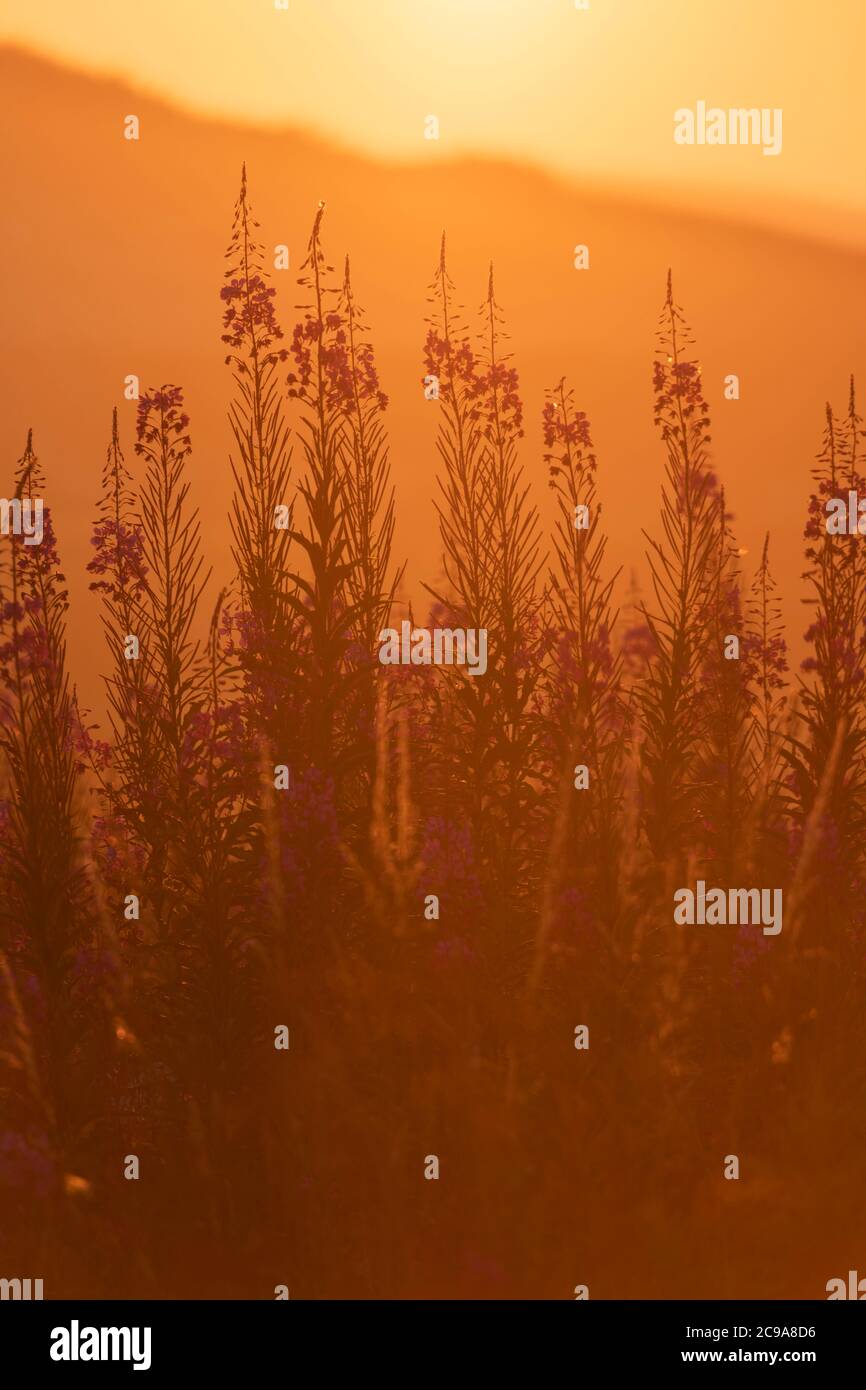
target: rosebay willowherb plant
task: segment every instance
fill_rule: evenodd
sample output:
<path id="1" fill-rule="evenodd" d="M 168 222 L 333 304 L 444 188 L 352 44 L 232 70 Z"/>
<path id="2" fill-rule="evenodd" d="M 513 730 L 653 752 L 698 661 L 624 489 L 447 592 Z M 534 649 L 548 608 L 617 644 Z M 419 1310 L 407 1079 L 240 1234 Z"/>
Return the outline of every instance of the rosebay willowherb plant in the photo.
<path id="1" fill-rule="evenodd" d="M 585 412 L 576 410 L 573 393 L 563 380 L 547 394 L 542 421 L 550 487 L 556 496 L 557 513 L 553 541 L 556 563 L 550 574 L 551 656 L 546 671 L 545 733 L 549 748 L 551 790 L 567 783 L 568 858 L 586 890 L 588 874 L 595 911 L 610 921 L 616 914 L 617 886 L 615 838 L 618 807 L 622 792 L 622 761 L 625 714 L 621 694 L 621 654 L 613 650 L 612 635 L 618 616 L 611 603 L 618 572 L 605 574 L 604 561 L 607 542 L 601 523 L 602 511 L 596 488 L 597 461 Z M 580 782 L 580 796 L 572 795 Z"/>
<path id="2" fill-rule="evenodd" d="M 234 443 L 230 462 L 234 483 L 231 516 L 233 555 L 240 583 L 241 605 L 234 621 L 240 635 L 240 651 L 262 735 L 273 749 L 284 749 L 297 679 L 296 620 L 287 596 L 293 588 L 289 570 L 293 500 L 291 489 L 291 454 L 278 365 L 288 358 L 274 304 L 276 291 L 269 281 L 263 248 L 257 237 L 259 227 L 250 205 L 244 164 L 230 243 L 225 256 L 229 262 L 220 296 L 224 305 L 222 342 L 228 347 L 226 363 L 231 367 L 235 390 L 228 412 Z"/>
<path id="3" fill-rule="evenodd" d="M 424 347 L 425 378 L 436 392 L 428 398 L 438 400 L 437 450 L 445 471 L 437 477 L 438 494 L 435 503 L 439 521 L 447 596 L 444 602 L 456 604 L 467 627 L 482 628 L 490 606 L 491 569 L 487 554 L 490 514 L 481 455 L 481 415 L 477 399 L 477 364 L 460 306 L 454 298 L 455 287 L 447 272 L 445 235 L 443 231 L 438 263 L 428 294 L 428 304 L 432 305 Z"/>
<path id="4" fill-rule="evenodd" d="M 51 1198 L 54 1219 L 60 1219 L 55 1201 L 62 1201 L 64 1173 L 75 1172 L 84 1130 L 93 1126 L 94 1080 L 92 1069 L 105 1063 L 93 1039 L 106 1022 L 98 999 L 80 985 L 81 963 L 92 955 L 96 935 L 76 813 L 75 707 L 66 662 L 67 589 L 58 554 L 52 507 L 44 507 L 42 542 L 30 547 L 22 533 L 3 537 L 0 618 L 0 754 L 5 798 L 0 819 L 0 945 L 7 955 L 2 1009 L 9 1012 L 12 1051 L 5 1059 L 3 1096 L 10 1101 L 9 1126 L 3 1139 L 8 1177 L 33 1198 Z M 45 482 L 30 436 L 16 473 L 15 497 L 43 495 Z M 38 1244 L 40 1224 L 37 1219 L 28 1234 Z M 6 1165 L 0 1158 L 0 1182 Z"/>
<path id="5" fill-rule="evenodd" d="M 128 658 L 129 638 L 137 634 L 137 605 L 143 591 L 147 570 L 143 557 L 141 527 L 135 516 L 135 498 L 120 442 L 116 407 L 112 416 L 112 431 L 102 478 L 102 492 L 90 542 L 96 553 L 86 568 L 95 577 L 89 587 L 101 595 L 103 626 L 111 660 L 111 673 L 106 679 L 109 717 L 113 736 L 110 778 L 103 777 L 97 750 L 88 739 L 85 746 L 89 761 L 107 796 L 109 813 L 138 802 L 141 768 L 148 765 L 154 737 L 152 702 L 147 698 L 144 662 Z"/>
<path id="6" fill-rule="evenodd" d="M 494 639 L 489 645 L 487 684 L 493 723 L 491 745 L 485 752 L 491 763 L 490 796 L 483 827 L 492 869 L 505 891 L 521 898 L 530 886 L 530 841 L 538 807 L 536 786 L 538 729 L 532 706 L 540 678 L 542 643 L 542 599 L 539 577 L 544 562 L 538 514 L 518 451 L 523 434 L 523 413 L 518 374 L 504 348 L 504 318 L 495 297 L 493 267 L 491 263 L 486 297 L 480 308 L 481 329 L 476 394 L 481 415 L 480 466 L 489 508 L 486 562 L 490 570 L 489 615 L 485 624 Z"/>
<path id="7" fill-rule="evenodd" d="M 540 675 L 542 600 L 539 583 L 541 565 L 539 520 L 518 456 L 523 411 L 517 373 L 503 347 L 502 315 L 495 297 L 492 266 L 480 314 L 479 351 L 474 353 L 453 298 L 453 285 L 447 273 L 444 235 L 430 297 L 434 310 L 425 345 L 425 380 L 436 379 L 439 417 L 437 448 L 444 467 L 436 503 L 443 549 L 444 585 L 427 587 L 450 622 L 488 631 L 488 670 L 483 682 L 456 672 L 446 694 L 459 735 L 451 747 L 463 766 L 463 795 L 450 814 L 469 822 L 487 874 L 502 886 L 503 913 L 518 912 L 530 886 L 532 825 L 537 813 L 536 770 L 538 729 L 532 703 Z"/>
<path id="8" fill-rule="evenodd" d="M 750 596 L 746 605 L 746 645 L 753 672 L 755 698 L 752 707 L 754 734 L 752 747 L 756 773 L 760 776 L 759 786 L 766 788 L 767 796 L 778 794 L 784 715 L 788 704 L 787 687 L 788 657 L 780 599 L 770 566 L 769 555 L 770 536 L 768 532 L 764 542 L 761 559 L 752 582 Z"/>
<path id="9" fill-rule="evenodd" d="M 339 453 L 346 542 L 346 598 L 352 614 L 346 656 L 348 701 L 342 716 L 346 729 L 346 742 L 356 760 L 358 777 L 348 780 L 344 790 L 355 821 L 354 834 L 364 834 L 370 814 L 377 741 L 376 691 L 379 632 L 386 626 L 406 564 L 392 570 L 392 551 L 395 523 L 395 498 L 385 426 L 386 396 L 380 388 L 374 353 L 362 312 L 354 296 L 348 254 L 337 312 L 341 321 L 339 346 L 345 354 L 346 388 L 341 394 L 343 421 Z"/>
<path id="10" fill-rule="evenodd" d="M 861 473 L 863 429 L 857 410 L 852 378 L 846 416 L 839 420 L 827 404 L 824 438 L 818 456 L 805 530 L 808 598 L 813 617 L 805 636 L 812 650 L 802 664 L 797 721 L 783 748 L 789 771 L 789 807 L 799 837 L 812 841 L 815 863 L 820 866 L 812 885 L 813 906 L 822 920 L 821 901 L 829 890 L 851 915 L 858 916 L 864 878 L 863 831 L 866 824 L 866 593 L 866 562 L 861 534 L 835 531 L 829 524 L 834 501 L 841 499 L 848 511 L 849 496 L 866 497 L 866 478 Z"/>
<path id="11" fill-rule="evenodd" d="M 716 511 L 716 543 L 707 614 L 708 640 L 700 674 L 698 706 L 702 723 L 702 735 L 696 767 L 698 818 L 706 856 L 720 884 L 739 883 L 743 869 L 744 837 L 754 793 L 752 747 L 753 728 L 750 654 L 744 636 L 738 553 L 730 527 L 724 489 L 719 490 Z"/>
<path id="12" fill-rule="evenodd" d="M 434 501 L 442 550 L 442 579 L 434 588 L 427 586 L 436 604 L 430 625 L 484 629 L 492 609 L 492 566 L 490 560 L 490 501 L 484 481 L 481 445 L 481 414 L 477 399 L 477 363 L 465 319 L 447 268 L 445 235 L 443 231 L 437 265 L 426 299 L 430 309 L 423 351 L 424 395 L 436 412 L 436 449 L 443 468 L 437 473 Z M 469 680 L 458 678 L 452 681 L 431 680 L 423 688 L 430 706 L 428 720 L 431 748 L 440 748 L 440 755 L 429 768 L 436 810 L 449 823 L 467 826 L 477 847 L 491 748 L 489 706 L 485 693 Z M 440 730 L 447 725 L 454 731 L 443 749 L 440 745 Z"/>
<path id="13" fill-rule="evenodd" d="M 809 605 L 815 612 L 806 636 L 814 651 L 802 668 L 812 677 L 802 692 L 803 717 L 809 740 L 800 744 L 800 756 L 794 766 L 804 810 L 808 814 L 838 729 L 843 728 L 842 779 L 834 794 L 842 821 L 848 822 L 848 832 L 857 836 L 864 808 L 864 785 L 857 771 L 864 734 L 864 661 L 866 657 L 866 563 L 859 534 L 832 532 L 829 526 L 828 503 L 853 491 L 859 496 L 866 494 L 866 480 L 860 472 L 863 432 L 856 407 L 852 380 L 846 418 L 838 420 L 827 405 L 824 440 L 813 475 L 816 485 L 809 502 L 809 515 L 805 531 Z"/>
<path id="14" fill-rule="evenodd" d="M 144 875 L 148 901 L 153 907 L 158 938 L 165 944 L 183 876 L 174 856 L 178 825 L 188 817 L 189 778 L 183 751 L 188 721 L 201 701 L 202 678 L 194 629 L 198 602 L 208 576 L 203 570 L 197 510 L 187 508 L 190 485 L 183 472 L 191 447 L 181 388 L 168 385 L 142 396 L 138 402 L 135 452 L 144 460 L 145 470 L 138 498 L 142 565 L 140 593 L 135 597 L 132 659 L 142 662 L 140 699 L 136 693 L 136 712 L 141 708 L 148 729 L 146 759 L 139 768 L 135 797 L 126 801 L 147 854 Z"/>
<path id="15" fill-rule="evenodd" d="M 658 854 L 683 849 L 697 808 L 697 764 L 700 742 L 699 698 L 701 669 L 707 654 L 717 540 L 718 483 L 708 461 L 709 419 L 698 362 L 686 355 L 693 341 L 681 311 L 674 301 L 670 272 L 658 336 L 659 354 L 654 363 L 655 417 L 667 454 L 661 505 L 662 540 L 647 538 L 653 597 L 643 610 L 653 641 L 645 678 L 638 693 L 637 704 L 642 727 L 642 781 L 647 835 Z"/>
<path id="16" fill-rule="evenodd" d="M 344 328 L 348 391 L 343 396 L 344 427 L 341 444 L 341 458 L 345 504 L 347 546 L 350 568 L 345 582 L 353 605 L 352 639 L 357 649 L 356 658 L 370 660 L 377 649 L 379 631 L 385 625 L 405 566 L 392 573 L 391 555 L 395 523 L 395 494 L 390 478 L 389 452 L 383 417 L 389 401 L 380 388 L 372 345 L 368 338 L 363 312 L 355 300 L 347 255 L 338 313 Z"/>
<path id="17" fill-rule="evenodd" d="M 289 396 L 298 401 L 301 413 L 298 431 L 306 467 L 298 488 L 303 507 L 302 517 L 291 535 L 306 557 L 307 570 L 291 574 L 295 587 L 288 599 L 303 634 L 305 738 L 304 757 L 324 775 L 338 780 L 343 776 L 348 750 L 338 720 L 347 686 L 346 655 L 352 629 L 361 612 L 347 589 L 347 577 L 354 567 L 349 555 L 341 457 L 345 443 L 346 415 L 354 409 L 356 381 L 350 361 L 346 329 L 339 311 L 340 287 L 332 283 L 333 267 L 327 264 L 321 241 L 324 203 L 317 211 L 298 283 L 312 298 L 300 307 L 306 312 L 293 331 L 291 351 L 295 369 L 288 374 Z"/>
<path id="18" fill-rule="evenodd" d="M 779 595 L 769 566 L 769 533 L 765 539 L 760 563 L 755 573 L 745 608 L 745 640 L 743 647 L 750 670 L 753 696 L 750 712 L 752 723 L 751 753 L 754 802 L 749 821 L 759 842 L 757 853 L 758 862 L 769 869 L 784 859 L 787 849 L 785 810 L 785 780 L 786 716 L 789 712 L 787 647 Z"/>
<path id="19" fill-rule="evenodd" d="M 77 708 L 66 667 L 66 596 L 49 508 L 41 544 L 0 535 L 0 1245 L 38 1254 L 47 1296 L 296 1297 L 561 1297 L 581 1282 L 618 1296 L 816 1296 L 849 1241 L 865 1229 L 849 1200 L 863 1166 L 856 1117 L 866 1101 L 863 1073 L 864 541 L 825 529 L 826 504 L 861 492 L 861 432 L 855 406 L 829 425 L 810 508 L 807 565 L 815 612 L 796 720 L 787 709 L 785 638 L 766 547 L 745 602 L 727 502 L 710 466 L 706 391 L 669 280 L 654 384 L 665 459 L 660 532 L 650 543 L 650 589 L 620 623 L 590 423 L 563 380 L 546 397 L 542 425 L 555 516 L 547 560 L 530 480 L 521 469 L 523 399 L 489 275 L 477 343 L 460 316 L 441 243 L 421 383 L 441 462 L 435 496 L 443 559 L 429 625 L 488 632 L 486 672 L 448 664 L 380 665 L 375 654 L 402 572 L 392 560 L 397 513 L 377 363 L 347 264 L 339 281 L 324 260 L 320 207 L 300 275 L 306 301 L 288 347 L 304 470 L 297 487 L 289 475 L 277 305 L 242 174 L 222 301 L 224 342 L 232 371 L 232 567 L 206 626 L 204 552 L 190 493 L 188 425 L 178 387 L 146 392 L 137 406 L 141 480 L 129 476 L 114 418 L 88 575 L 103 607 L 109 729 L 103 741 Z M 703 882 L 784 902 L 778 936 L 742 919 L 725 927 L 673 921 L 674 893 Z M 722 1156 L 739 1150 L 745 1182 L 720 1197 Z M 42 485 L 30 444 L 16 477 L 19 496 Z M 809 1231 L 802 1259 L 790 1231 Z"/>

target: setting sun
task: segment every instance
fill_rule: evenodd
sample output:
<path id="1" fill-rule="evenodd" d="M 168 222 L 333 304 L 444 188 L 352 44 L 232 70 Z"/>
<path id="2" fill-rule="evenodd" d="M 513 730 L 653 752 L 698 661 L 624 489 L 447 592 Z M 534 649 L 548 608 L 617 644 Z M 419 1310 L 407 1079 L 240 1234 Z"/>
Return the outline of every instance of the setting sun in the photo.
<path id="1" fill-rule="evenodd" d="M 201 9 L 167 0 L 94 0 L 70 7 L 64 0 L 5 0 L 0 36 L 82 65 L 86 70 L 116 74 L 182 105 L 218 117 L 269 126 L 298 125 L 379 157 L 414 160 L 482 153 L 539 164 L 561 174 L 708 197 L 721 206 L 727 197 L 761 198 L 754 214 L 783 217 L 785 200 L 812 199 L 827 207 L 824 229 L 834 236 L 846 217 L 866 213 L 866 179 L 842 173 L 863 171 L 866 107 L 851 109 L 846 98 L 866 36 L 866 9 L 845 3 L 845 44 L 836 42 L 836 29 L 817 24 L 813 0 L 729 0 L 722 8 L 678 0 L 594 0 L 585 11 L 569 0 L 290 0 L 282 10 L 271 0 L 213 0 Z M 673 111 L 699 99 L 722 106 L 784 107 L 788 135 L 783 156 L 769 173 L 733 150 L 711 162 L 694 160 L 673 145 Z M 440 138 L 435 148 L 423 139 L 423 121 L 431 113 L 439 120 Z M 821 100 L 817 99 L 809 73 L 821 73 Z"/>

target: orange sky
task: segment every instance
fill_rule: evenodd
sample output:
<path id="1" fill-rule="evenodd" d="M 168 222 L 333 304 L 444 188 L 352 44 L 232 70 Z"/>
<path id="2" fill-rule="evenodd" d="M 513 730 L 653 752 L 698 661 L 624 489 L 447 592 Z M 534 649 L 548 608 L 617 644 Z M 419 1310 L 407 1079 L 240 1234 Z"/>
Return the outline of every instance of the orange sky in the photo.
<path id="1" fill-rule="evenodd" d="M 472 150 L 537 163 L 561 173 L 686 196 L 741 215 L 743 210 L 825 234 L 861 237 L 866 223 L 866 107 L 861 66 L 866 44 L 865 0 L 598 0 L 584 13 L 570 0 L 288 0 L 285 12 L 265 0 L 2 0 L 0 37 L 94 70 L 118 74 L 181 105 L 237 120 L 305 126 L 379 157 L 434 161 Z M 680 147 L 673 142 L 673 111 L 701 100 L 720 106 L 782 107 L 785 139 L 780 158 L 765 158 L 759 148 Z M 440 141 L 424 140 L 424 119 L 434 113 L 440 120 Z"/>

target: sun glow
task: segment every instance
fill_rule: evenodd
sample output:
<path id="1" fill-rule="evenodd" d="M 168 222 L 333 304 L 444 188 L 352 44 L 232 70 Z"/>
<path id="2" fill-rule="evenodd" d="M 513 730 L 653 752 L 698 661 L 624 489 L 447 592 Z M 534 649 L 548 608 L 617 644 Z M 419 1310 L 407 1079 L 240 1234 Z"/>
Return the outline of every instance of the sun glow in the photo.
<path id="1" fill-rule="evenodd" d="M 575 8 L 574 0 L 289 0 L 284 11 L 268 0 L 83 0 L 72 7 L 67 0 L 3 0 L 0 36 L 96 72 L 112 74 L 189 109 L 224 119 L 271 126 L 299 126 L 376 157 L 418 161 L 477 153 L 538 164 L 559 173 L 639 187 L 699 188 L 823 200 L 866 211 L 866 182 L 849 173 L 861 167 L 866 136 L 866 104 L 848 110 L 846 96 L 860 80 L 855 65 L 866 40 L 866 8 L 857 0 L 838 0 L 835 20 L 816 24 L 814 0 L 729 0 L 723 7 L 680 0 L 592 0 L 588 11 Z M 786 147 L 771 169 L 731 152 L 708 159 L 674 145 L 672 113 L 701 99 L 721 107 L 784 108 Z M 428 115 L 439 121 L 439 141 L 423 138 Z M 805 74 L 822 73 L 821 100 Z"/>

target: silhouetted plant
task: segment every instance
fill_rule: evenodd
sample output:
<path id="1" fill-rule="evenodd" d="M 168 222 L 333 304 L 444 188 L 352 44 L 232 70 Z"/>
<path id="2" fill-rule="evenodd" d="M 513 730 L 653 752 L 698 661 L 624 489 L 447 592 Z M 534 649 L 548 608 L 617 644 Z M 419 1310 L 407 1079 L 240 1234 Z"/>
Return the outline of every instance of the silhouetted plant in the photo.
<path id="1" fill-rule="evenodd" d="M 753 696 L 751 704 L 752 735 L 751 746 L 754 809 L 750 817 L 761 842 L 757 861 L 770 872 L 770 865 L 779 863 L 787 846 L 784 778 L 787 765 L 784 756 L 788 705 L 787 648 L 779 598 L 769 564 L 769 532 L 763 544 L 761 561 L 756 571 L 746 605 L 744 653 L 748 662 Z"/>
<path id="2" fill-rule="evenodd" d="M 531 503 L 516 449 L 523 432 L 518 376 L 502 346 L 502 318 L 496 300 L 491 266 L 486 297 L 480 311 L 480 352 L 474 354 L 453 296 L 454 289 L 446 268 L 444 235 L 430 298 L 435 307 L 425 345 L 425 377 L 437 379 L 439 408 L 438 451 L 444 467 L 436 503 L 444 556 L 444 585 L 426 586 L 442 608 L 438 621 L 488 631 L 487 674 L 477 678 L 455 668 L 444 697 L 452 756 L 458 768 L 454 820 L 467 819 L 486 871 L 501 887 L 504 912 L 512 911 L 529 886 L 531 825 L 538 805 L 533 779 L 538 734 L 531 704 L 540 674 L 541 643 L 540 544 L 537 510 Z"/>
<path id="3" fill-rule="evenodd" d="M 38 499 L 43 508 L 41 538 L 14 531 L 4 539 L 3 598 L 0 620 L 0 751 L 8 797 L 0 823 L 2 839 L 2 940 L 17 978 L 28 983 L 29 1005 L 13 987 L 6 997 L 14 1016 L 18 1055 L 27 1071 L 27 1108 L 19 1142 L 39 1150 L 57 1182 L 73 1160 L 83 1122 L 80 1108 L 89 1091 L 79 1069 L 88 1034 L 101 1024 L 92 1002 L 74 988 L 77 964 L 94 942 L 88 915 L 89 897 L 75 812 L 74 707 L 66 664 L 66 622 L 68 595 L 59 560 L 52 509 L 43 503 L 45 482 L 30 436 L 15 475 L 15 500 Z"/>
<path id="4" fill-rule="evenodd" d="M 847 515 L 849 491 L 866 495 L 866 478 L 860 472 L 863 431 L 857 412 L 852 378 L 846 418 L 837 421 L 828 403 L 824 436 L 813 475 L 815 482 L 805 529 L 807 568 L 805 575 L 814 616 L 805 636 L 814 653 L 803 661 L 796 731 L 789 734 L 783 750 L 790 769 L 790 807 L 801 837 L 820 841 L 820 873 L 815 875 L 812 887 L 815 901 L 820 903 L 830 884 L 839 910 L 851 915 L 862 896 L 863 833 L 866 822 L 866 703 L 863 678 L 866 665 L 866 567 L 860 534 L 828 529 L 828 503 L 841 502 Z"/>
<path id="5" fill-rule="evenodd" d="M 179 387 L 165 386 L 139 398 L 136 452 L 143 458 L 146 468 L 140 491 L 138 523 L 143 563 L 134 613 L 139 649 L 141 696 L 136 698 L 136 715 L 145 725 L 146 760 L 137 768 L 137 784 L 127 799 L 126 810 L 148 852 L 144 894 L 153 906 L 160 939 L 170 934 L 174 898 L 184 896 L 183 867 L 174 858 L 178 824 L 189 815 L 189 779 L 184 753 L 188 721 L 202 703 L 202 678 L 194 629 L 198 601 L 209 576 L 202 573 L 198 513 L 186 507 L 190 485 L 183 472 L 191 447 L 182 393 Z"/>
<path id="6" fill-rule="evenodd" d="M 699 822 L 694 828 L 712 865 L 714 880 L 724 885 L 740 882 L 743 868 L 743 842 L 749 810 L 755 798 L 752 751 L 753 730 L 750 682 L 752 660 L 744 630 L 737 549 L 730 528 L 723 488 L 719 493 L 716 510 L 716 545 L 709 599 L 707 648 L 700 674 L 698 704 L 703 732 L 697 763 Z"/>
<path id="7" fill-rule="evenodd" d="M 345 683 L 346 652 L 357 611 L 345 585 L 353 566 L 349 558 L 340 456 L 343 445 L 347 411 L 354 407 L 355 387 L 345 324 L 338 310 L 339 287 L 329 283 L 333 267 L 327 264 L 320 240 L 324 204 L 317 211 L 298 283 L 312 295 L 311 302 L 297 306 L 305 310 L 305 317 L 294 329 L 291 351 L 297 369 L 289 374 L 289 396 L 300 401 L 302 412 L 299 431 L 306 467 L 298 488 L 305 507 L 305 530 L 293 529 L 292 536 L 305 553 L 309 571 L 291 575 L 295 588 L 288 599 L 305 637 L 305 712 L 307 723 L 305 755 L 326 776 L 342 775 L 343 765 L 335 725 Z"/>
<path id="8" fill-rule="evenodd" d="M 261 732 L 277 750 L 284 746 L 297 672 L 294 649 L 296 621 L 287 597 L 292 587 L 288 566 L 293 507 L 290 485 L 289 430 L 284 418 L 277 365 L 289 357 L 286 349 L 277 345 L 283 338 L 274 306 L 276 291 L 270 283 L 262 246 L 256 236 L 259 226 L 250 208 L 244 164 L 230 243 L 225 256 L 230 262 L 220 296 L 224 304 L 222 341 L 229 347 L 226 362 L 231 368 L 236 391 L 228 412 L 236 449 L 230 459 L 234 485 L 231 516 L 234 561 L 240 578 L 241 610 L 236 619 L 241 654 Z"/>
<path id="9" fill-rule="evenodd" d="M 363 313 L 354 298 L 347 255 L 339 307 L 352 391 L 343 404 L 344 423 L 339 454 L 346 539 L 346 595 L 352 614 L 345 661 L 354 678 L 343 715 L 346 748 L 353 751 L 363 777 L 355 815 L 360 820 L 369 820 L 376 738 L 376 675 L 381 669 L 376 659 L 380 631 L 386 625 L 405 566 L 393 571 L 391 557 L 395 523 L 394 490 L 390 480 L 389 452 L 384 421 L 387 398 L 380 388 L 372 345 L 368 338 Z"/>
<path id="10" fill-rule="evenodd" d="M 102 478 L 102 492 L 90 542 L 96 552 L 86 569 L 97 577 L 89 587 L 102 595 L 102 620 L 111 659 L 111 674 L 106 679 L 109 714 L 114 738 L 112 747 L 96 744 L 80 719 L 79 740 L 81 753 L 96 774 L 107 797 L 109 815 L 122 815 L 122 808 L 138 798 L 141 766 L 147 766 L 149 723 L 142 661 L 127 659 L 128 639 L 137 633 L 136 608 L 143 592 L 147 569 L 143 558 L 141 526 L 134 517 L 135 502 L 131 475 L 126 466 L 119 438 L 117 410 L 113 410 L 112 431 Z"/>
<path id="11" fill-rule="evenodd" d="M 661 353 L 654 363 L 655 416 L 667 454 L 661 516 L 663 537 L 659 542 L 646 535 L 654 604 L 643 609 L 653 643 L 646 675 L 637 700 L 642 726 L 643 789 L 646 830 L 657 853 L 684 847 L 697 804 L 696 763 L 700 744 L 699 683 L 710 636 L 709 620 L 717 529 L 718 485 L 708 459 L 709 421 L 698 362 L 685 356 L 693 341 L 681 311 L 674 301 L 670 272 L 658 339 Z"/>
<path id="12" fill-rule="evenodd" d="M 569 790 L 562 807 L 568 823 L 563 856 L 569 878 L 576 873 L 587 889 L 587 872 L 594 889 L 591 894 L 595 909 L 609 921 L 616 915 L 617 901 L 615 829 L 621 785 L 624 719 L 620 689 L 622 656 L 612 649 L 612 633 L 618 618 L 611 599 L 618 572 L 606 575 L 603 568 L 607 541 L 601 527 L 602 508 L 598 500 L 595 479 L 597 464 L 586 414 L 575 409 L 573 393 L 562 380 L 547 395 L 542 420 L 550 487 L 556 495 L 557 511 L 554 539 L 556 566 L 550 573 L 551 640 L 553 647 L 546 677 L 547 690 L 545 730 L 551 759 L 549 795 L 556 796 L 563 778 Z M 588 787 L 577 792 L 574 783 L 576 767 L 586 766 L 589 777 Z"/>

